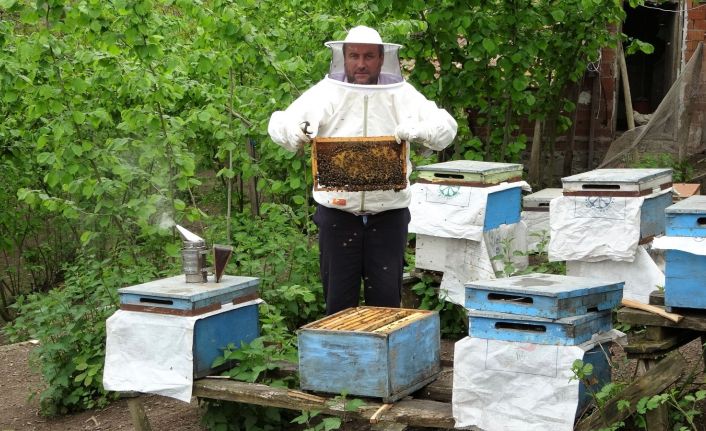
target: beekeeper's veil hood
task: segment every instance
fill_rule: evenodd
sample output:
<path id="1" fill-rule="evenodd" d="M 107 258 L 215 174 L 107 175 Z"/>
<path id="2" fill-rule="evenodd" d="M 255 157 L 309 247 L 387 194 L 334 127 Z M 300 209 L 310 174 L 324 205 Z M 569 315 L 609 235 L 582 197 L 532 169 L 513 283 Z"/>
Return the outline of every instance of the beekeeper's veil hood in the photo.
<path id="1" fill-rule="evenodd" d="M 382 45 L 384 50 L 384 60 L 378 80 L 378 84 L 391 84 L 403 81 L 398 54 L 401 45 L 383 42 L 378 32 L 371 28 L 364 26 L 358 26 L 349 30 L 349 31 L 344 41 L 329 41 L 324 44 L 332 50 L 332 56 L 328 78 L 345 82 L 346 80 L 343 49 L 344 44 L 349 43 L 369 44 Z"/>

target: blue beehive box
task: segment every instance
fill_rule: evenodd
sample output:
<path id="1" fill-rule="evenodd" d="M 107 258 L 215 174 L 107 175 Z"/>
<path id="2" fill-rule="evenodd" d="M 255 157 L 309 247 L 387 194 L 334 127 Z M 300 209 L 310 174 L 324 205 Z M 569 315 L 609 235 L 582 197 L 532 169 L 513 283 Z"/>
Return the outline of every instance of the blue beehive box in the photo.
<path id="1" fill-rule="evenodd" d="M 241 342 L 249 343 L 259 336 L 259 324 L 258 299 L 257 287 L 259 283 L 259 278 L 223 275 L 220 283 L 186 283 L 182 275 L 118 289 L 122 310 L 173 315 L 196 319 L 194 326 L 193 353 L 194 374 L 196 378 L 208 375 L 218 370 L 211 366 L 215 359 L 222 355 L 223 349 L 230 344 L 240 346 Z M 225 364 L 222 369 L 230 364 Z"/>
<path id="2" fill-rule="evenodd" d="M 585 314 L 558 319 L 553 319 L 484 311 L 469 310 L 469 336 L 480 338 L 541 344 L 564 345 L 577 345 L 590 340 L 593 335 L 602 332 L 606 332 L 612 329 L 611 311 L 590 312 Z"/>
<path id="3" fill-rule="evenodd" d="M 706 309 L 706 256 L 694 254 L 679 250 L 667 249 L 665 253 L 665 305 L 669 310 L 673 307 L 683 308 Z M 688 198 L 668 207 L 665 211 L 666 217 L 666 235 L 674 237 L 706 238 L 706 196 L 699 195 Z"/>
<path id="4" fill-rule="evenodd" d="M 375 307 L 358 307 L 345 310 L 304 326 L 298 330 L 299 367 L 301 389 L 339 394 L 344 392 L 351 395 L 383 398 L 383 402 L 393 402 L 424 386 L 435 379 L 440 371 L 440 323 L 438 313 L 433 311 Z"/>
<path id="5" fill-rule="evenodd" d="M 465 308 L 483 311 L 514 314 L 552 319 L 558 319 L 585 314 L 589 312 L 610 310 L 619 304 L 622 296 L 624 282 L 614 282 L 590 278 L 537 273 L 498 279 L 474 281 L 465 285 L 466 296 L 465 301 Z"/>
<path id="6" fill-rule="evenodd" d="M 424 183 L 463 187 L 489 187 L 505 182 L 516 182 L 522 179 L 522 164 L 488 162 L 467 160 L 456 160 L 417 167 L 418 177 L 417 182 Z M 522 200 L 520 187 L 511 188 L 491 193 L 487 196 L 486 209 L 483 230 L 487 231 L 498 227 L 503 224 L 512 224 L 520 221 Z"/>
<path id="7" fill-rule="evenodd" d="M 672 197 L 670 193 L 658 194 L 672 186 L 672 169 L 665 168 L 653 169 L 624 169 L 598 169 L 567 177 L 562 178 L 563 196 L 584 196 L 590 198 L 602 198 L 607 199 L 625 197 L 646 197 L 641 207 L 640 230 L 640 238 L 643 242 L 657 235 L 663 234 L 665 230 L 665 220 L 664 211 L 672 202 Z"/>
<path id="8" fill-rule="evenodd" d="M 258 298 L 257 288 L 259 284 L 259 279 L 254 277 L 224 275 L 219 283 L 186 283 L 183 275 L 179 275 L 119 289 L 120 308 L 126 310 L 188 316 L 198 315 L 219 309 L 222 304 L 244 302 L 248 300 Z"/>

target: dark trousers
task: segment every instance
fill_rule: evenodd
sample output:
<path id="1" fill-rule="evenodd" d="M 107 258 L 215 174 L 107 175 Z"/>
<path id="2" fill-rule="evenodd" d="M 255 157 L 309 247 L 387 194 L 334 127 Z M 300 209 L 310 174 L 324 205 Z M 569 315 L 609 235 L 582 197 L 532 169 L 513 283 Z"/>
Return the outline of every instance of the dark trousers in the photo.
<path id="1" fill-rule="evenodd" d="M 400 307 L 402 280 L 404 268 L 404 253 L 407 242 L 408 224 L 410 220 L 410 211 L 406 208 L 386 211 L 374 215 L 360 216 L 318 205 L 313 219 L 319 229 L 320 269 L 323 286 L 327 315 L 358 305 L 360 294 L 361 279 L 363 283 L 365 304 L 369 306 Z"/>

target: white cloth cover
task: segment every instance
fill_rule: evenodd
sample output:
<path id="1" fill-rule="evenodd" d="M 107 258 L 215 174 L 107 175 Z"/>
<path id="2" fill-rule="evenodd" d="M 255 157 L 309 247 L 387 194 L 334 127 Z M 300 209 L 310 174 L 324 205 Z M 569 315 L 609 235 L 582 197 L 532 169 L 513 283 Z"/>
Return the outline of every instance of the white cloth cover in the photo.
<path id="1" fill-rule="evenodd" d="M 406 82 L 383 85 L 359 85 L 338 81 L 327 77 L 305 92 L 284 111 L 277 111 L 272 114 L 268 127 L 268 132 L 273 141 L 291 151 L 296 151 L 300 145 L 299 141 L 290 139 L 291 124 L 298 125 L 305 121 L 309 122 L 312 136 L 335 137 L 393 136 L 397 125 L 405 123 L 415 124 L 429 139 L 424 144 L 433 150 L 441 150 L 451 143 L 456 134 L 457 124 L 453 117 L 446 111 L 427 99 L 411 85 Z M 316 202 L 327 207 L 353 212 L 366 212 L 375 213 L 387 210 L 408 207 L 410 199 L 410 191 L 408 187 L 400 191 L 391 190 L 358 192 L 314 191 L 313 196 Z M 412 166 L 408 156 L 407 163 L 407 177 L 412 172 Z"/>
<path id="2" fill-rule="evenodd" d="M 516 270 L 521 270 L 526 268 L 528 264 L 528 258 L 526 252 L 526 227 L 522 221 L 511 225 L 502 225 L 483 234 L 480 242 L 461 239 L 446 239 L 446 250 L 442 280 L 439 289 L 439 298 L 465 307 L 465 284 L 471 281 L 495 279 L 497 274 L 503 274 L 505 267 L 503 260 L 494 259 L 495 256 L 505 256 L 510 259 Z M 505 240 L 509 245 L 510 249 L 508 253 L 503 249 Z M 515 256 L 515 251 L 521 252 Z"/>
<path id="3" fill-rule="evenodd" d="M 598 262 L 572 261 L 566 261 L 566 274 L 572 276 L 590 277 L 618 281 L 624 281 L 623 297 L 648 304 L 650 293 L 665 284 L 665 276 L 643 246 L 638 246 L 632 261 L 620 261 L 606 260 Z"/>
<path id="4" fill-rule="evenodd" d="M 632 261 L 639 241 L 641 208 L 644 198 L 561 196 L 550 201 L 550 240 L 548 250 L 548 260 L 553 261 L 569 260 L 598 261 L 608 259 L 619 261 Z"/>
<path id="5" fill-rule="evenodd" d="M 706 238 L 702 237 L 681 237 L 661 236 L 654 239 L 652 245 L 652 249 L 667 250 L 676 250 L 689 253 L 696 255 L 706 256 Z"/>
<path id="6" fill-rule="evenodd" d="M 409 232 L 448 238 L 456 238 L 480 241 L 483 234 L 483 229 L 488 194 L 516 187 L 529 188 L 528 184 L 522 180 L 517 182 L 505 183 L 488 187 L 472 187 L 417 183 L 411 186 L 412 197 L 409 207 L 411 214 L 411 221 L 409 225 Z"/>
<path id="7" fill-rule="evenodd" d="M 261 303 L 261 298 L 235 305 L 226 303 L 218 310 L 195 316 L 180 316 L 152 313 L 119 310 L 106 320 L 106 353 L 103 380 L 104 389 L 112 391 L 132 391 L 157 394 L 178 399 L 190 403 L 193 384 L 193 350 L 194 326 L 198 320 L 233 309 Z"/>
<path id="8" fill-rule="evenodd" d="M 571 379 L 573 361 L 584 358 L 584 353 L 595 347 L 597 343 L 605 343 L 609 341 L 623 341 L 624 334 L 616 330 L 596 335 L 589 341 L 577 346 L 565 346 L 545 345 L 466 337 L 455 344 L 452 398 L 452 407 L 456 428 L 475 426 L 486 431 L 572 431 L 579 398 L 579 381 Z"/>

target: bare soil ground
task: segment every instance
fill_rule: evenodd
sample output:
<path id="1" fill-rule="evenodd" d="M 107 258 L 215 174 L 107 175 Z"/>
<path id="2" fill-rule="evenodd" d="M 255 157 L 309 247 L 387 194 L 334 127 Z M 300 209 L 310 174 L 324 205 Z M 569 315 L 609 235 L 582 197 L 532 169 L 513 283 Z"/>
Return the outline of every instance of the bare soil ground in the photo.
<path id="1" fill-rule="evenodd" d="M 126 399 L 116 401 L 104 409 L 96 410 L 54 418 L 47 418 L 40 415 L 37 398 L 30 399 L 30 395 L 42 387 L 42 377 L 29 366 L 29 353 L 35 346 L 30 342 L 8 345 L 3 345 L 0 337 L 0 431 L 14 431 L 25 430 L 38 431 L 61 430 L 89 430 L 93 431 L 132 430 L 133 428 Z M 200 412 L 195 398 L 190 405 L 170 398 L 153 395 L 142 395 L 141 399 L 153 430 L 198 431 L 207 429 L 200 425 Z M 626 360 L 620 348 L 614 346 L 614 359 L 613 378 L 624 381 L 634 378 L 635 362 Z M 703 369 L 701 358 L 701 346 L 698 339 L 680 349 L 692 366 Z M 362 431 L 371 429 L 368 424 L 358 423 L 346 423 L 342 429 L 349 431 Z"/>
<path id="2" fill-rule="evenodd" d="M 40 416 L 38 398 L 29 399 L 30 395 L 42 386 L 42 377 L 30 368 L 28 360 L 29 354 L 34 345 L 28 342 L 10 345 L 0 346 L 0 431 L 14 431 L 25 430 L 38 431 L 61 430 L 99 430 L 103 431 L 114 430 L 133 430 L 126 399 L 111 403 L 107 408 L 54 418 Z M 145 395 L 141 397 L 147 415 L 153 430 L 195 431 L 206 429 L 199 425 L 200 416 L 196 401 L 189 404 L 165 397 Z"/>

